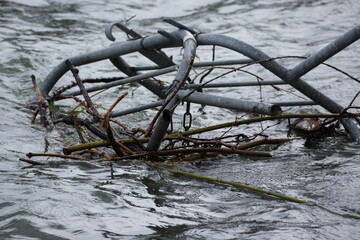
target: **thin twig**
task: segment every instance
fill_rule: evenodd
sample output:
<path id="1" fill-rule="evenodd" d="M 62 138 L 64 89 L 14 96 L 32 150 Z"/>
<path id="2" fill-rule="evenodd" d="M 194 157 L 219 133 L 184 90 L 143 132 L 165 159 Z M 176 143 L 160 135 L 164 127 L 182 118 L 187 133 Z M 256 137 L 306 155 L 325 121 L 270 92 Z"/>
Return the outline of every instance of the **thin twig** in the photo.
<path id="1" fill-rule="evenodd" d="M 38 98 L 37 105 L 37 110 L 34 115 L 36 118 L 37 112 L 40 113 L 40 121 L 42 126 L 45 127 L 46 127 L 46 118 L 43 106 L 43 98 L 40 90 L 36 82 L 36 79 L 34 75 L 31 75 L 32 83 L 34 87 Z"/>
<path id="2" fill-rule="evenodd" d="M 116 141 L 111 130 L 111 127 L 108 121 L 107 120 L 106 125 L 107 138 L 110 144 L 113 148 L 116 153 L 118 157 L 124 156 L 124 154 Z"/>
<path id="3" fill-rule="evenodd" d="M 124 154 L 121 149 L 120 146 L 124 146 L 123 145 L 118 143 L 115 139 L 113 135 L 109 121 L 110 117 L 110 114 L 113 109 L 127 94 L 128 93 L 125 93 L 117 98 L 117 99 L 108 110 L 105 114 L 104 117 L 104 119 L 102 123 L 102 126 L 106 128 L 107 136 L 108 140 L 116 153 L 118 157 L 124 156 Z"/>
<path id="4" fill-rule="evenodd" d="M 33 124 L 38 113 L 40 113 L 40 121 L 42 126 L 50 130 L 56 129 L 55 128 L 55 126 L 51 118 L 51 115 L 49 107 L 49 103 L 46 98 L 43 97 L 41 92 L 36 82 L 36 79 L 34 75 L 31 76 L 32 82 L 38 97 L 37 107 L 31 121 Z"/>
<path id="5" fill-rule="evenodd" d="M 87 142 L 86 141 L 82 133 L 82 130 L 84 129 L 82 129 L 78 120 L 77 116 L 74 116 L 74 126 L 79 137 L 81 142 L 83 143 Z"/>
<path id="6" fill-rule="evenodd" d="M 19 158 L 20 161 L 28 163 L 34 165 L 47 165 L 47 163 L 40 162 L 28 159 L 23 158 Z"/>
<path id="7" fill-rule="evenodd" d="M 104 120 L 101 125 L 103 126 L 101 127 L 104 127 L 107 121 L 107 125 L 108 123 L 110 118 L 110 114 L 117 104 L 126 96 L 127 96 L 128 93 L 124 93 L 123 95 L 119 96 L 116 100 L 107 111 L 104 115 Z"/>
<path id="8" fill-rule="evenodd" d="M 49 107 L 49 103 L 47 99 L 44 99 L 42 104 L 44 108 L 45 114 L 46 123 L 46 127 L 50 130 L 56 129 L 55 128 L 55 126 L 52 120 L 51 115 L 50 109 Z"/>
<path id="9" fill-rule="evenodd" d="M 69 68 L 72 73 L 81 92 L 88 106 L 92 111 L 96 117 L 100 118 L 100 115 L 92 102 L 92 101 L 87 92 L 78 74 L 78 69 L 76 69 L 69 59 L 65 61 L 65 63 Z"/>
<path id="10" fill-rule="evenodd" d="M 240 145 L 236 146 L 237 149 L 239 149 L 243 150 L 258 146 L 266 144 L 278 144 L 291 141 L 294 140 L 301 139 L 299 138 L 281 138 L 279 139 L 263 139 L 255 141 Z"/>
<path id="11" fill-rule="evenodd" d="M 88 160 L 83 158 L 72 156 L 59 154 L 45 153 L 35 153 L 29 152 L 26 156 L 30 158 L 34 157 L 39 156 L 54 157 L 67 159 L 80 160 Z"/>
<path id="12" fill-rule="evenodd" d="M 352 107 L 353 104 L 360 94 L 360 91 L 357 92 L 357 93 L 353 98 L 348 106 L 348 108 Z"/>

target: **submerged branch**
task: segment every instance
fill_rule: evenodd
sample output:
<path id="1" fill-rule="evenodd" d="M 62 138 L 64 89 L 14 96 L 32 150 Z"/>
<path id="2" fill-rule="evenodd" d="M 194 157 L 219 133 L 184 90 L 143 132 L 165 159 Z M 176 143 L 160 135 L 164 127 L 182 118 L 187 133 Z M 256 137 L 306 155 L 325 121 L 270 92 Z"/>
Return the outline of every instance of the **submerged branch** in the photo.
<path id="1" fill-rule="evenodd" d="M 280 144 L 286 142 L 293 141 L 291 140 L 301 139 L 299 138 L 281 138 L 279 139 L 264 139 L 251 142 L 237 146 L 236 148 L 239 149 L 243 150 L 258 146 L 266 144 Z"/>
<path id="2" fill-rule="evenodd" d="M 348 115 L 350 114 L 290 114 L 285 114 L 278 116 L 271 116 L 255 118 L 229 122 L 211 126 L 182 132 L 169 134 L 168 137 L 181 135 L 185 136 L 207 132 L 219 129 L 228 127 L 265 121 L 282 119 L 297 118 L 310 118 L 314 117 L 321 118 L 331 118 L 342 117 L 340 118 L 354 117 L 354 114 Z M 64 154 L 71 154 L 72 152 L 79 151 L 86 149 L 109 146 L 109 143 L 105 141 L 95 142 L 71 146 L 63 149 Z M 126 139 L 121 141 L 126 144 L 131 143 L 137 142 L 133 139 Z M 141 138 L 137 140 L 143 143 L 148 142 L 151 138 Z M 165 137 L 164 140 L 168 140 Z"/>
<path id="3" fill-rule="evenodd" d="M 40 162 L 28 159 L 23 158 L 19 158 L 20 161 L 28 163 L 34 165 L 47 165 L 47 163 Z"/>
<path id="4" fill-rule="evenodd" d="M 51 157 L 55 157 L 67 159 L 78 160 L 86 160 L 86 159 L 74 156 L 65 155 L 59 154 L 43 153 L 35 153 L 29 152 L 26 156 L 30 158 L 40 156 Z"/>

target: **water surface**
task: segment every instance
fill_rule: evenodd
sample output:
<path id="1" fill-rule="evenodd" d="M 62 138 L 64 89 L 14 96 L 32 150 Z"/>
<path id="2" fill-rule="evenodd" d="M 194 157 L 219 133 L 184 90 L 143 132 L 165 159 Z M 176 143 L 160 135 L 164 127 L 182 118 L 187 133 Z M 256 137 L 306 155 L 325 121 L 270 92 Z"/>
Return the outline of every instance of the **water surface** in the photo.
<path id="1" fill-rule="evenodd" d="M 302 140 L 286 143 L 272 150 L 273 158 L 260 160 L 248 157 L 224 157 L 198 164 L 180 164 L 178 168 L 195 173 L 247 184 L 307 200 L 316 203 L 309 205 L 296 204 L 223 185 L 201 181 L 175 175 L 149 167 L 137 161 L 133 164 L 115 166 L 115 178 L 111 179 L 110 167 L 96 162 L 79 162 L 67 160 L 53 160 L 50 166 L 32 167 L 17 160 L 30 152 L 44 152 L 46 132 L 38 124 L 30 125 L 31 114 L 21 106 L 34 96 L 30 75 L 35 74 L 39 82 L 61 61 L 69 57 L 105 47 L 110 44 L 102 32 L 106 24 L 131 18 L 130 26 L 144 35 L 155 34 L 158 29 L 174 29 L 160 20 L 164 17 L 171 17 L 199 31 L 223 34 L 240 39 L 257 47 L 271 56 L 298 55 L 307 57 L 359 23 L 360 2 L 355 0 L 285 1 L 186 1 L 172 2 L 160 0 L 148 2 L 143 0 L 131 1 L 87 1 L 14 0 L 0 2 L 0 111 L 1 115 L 0 140 L 0 239 L 175 239 L 357 239 L 360 234 L 360 222 L 348 214 L 360 214 L 359 189 L 360 166 L 359 146 L 346 135 L 334 136 L 321 141 L 315 148 L 306 148 Z M 346 107 L 360 89 L 359 85 L 343 75 L 323 66 L 303 78 Z M 221 94 L 255 100 L 286 100 L 294 96 L 265 87 L 260 94 L 258 88 L 248 90 L 239 89 L 212 91 Z M 359 79 L 359 42 L 327 61 Z M 213 108 L 206 108 L 201 112 L 194 106 L 195 125 L 209 125 L 232 120 L 241 113 Z M 132 85 L 109 93 L 109 98 L 96 99 L 106 106 L 111 104 L 116 93 L 135 92 L 122 103 L 131 106 L 157 100 L 147 90 Z M 82 77 L 120 75 L 108 61 L 81 68 Z M 120 119 L 132 127 L 145 126 L 154 112 L 148 112 Z M 64 141 L 52 141 L 50 152 L 59 152 L 63 146 L 73 145 L 72 135 L 62 126 Z M 285 112 L 325 112 L 320 107 L 285 108 Z M 217 58 L 222 59 L 236 58 L 240 55 L 217 48 Z M 211 59 L 211 48 L 201 48 L 197 51 L 201 61 Z M 132 64 L 141 64 L 144 60 L 136 54 L 127 57 Z M 238 73 L 227 77 L 222 81 L 229 81 L 239 78 L 250 79 L 247 75 Z M 276 135 L 284 134 L 286 123 L 269 132 Z M 296 59 L 281 60 L 289 69 L 300 61 Z M 180 49 L 168 50 L 175 58 L 179 58 Z M 275 77 L 260 69 L 259 74 L 273 79 Z M 257 126 L 237 130 L 247 132 L 256 130 Z M 116 38 L 125 40 L 124 35 L 116 31 Z M 62 81 L 68 82 L 73 79 L 68 73 Z"/>

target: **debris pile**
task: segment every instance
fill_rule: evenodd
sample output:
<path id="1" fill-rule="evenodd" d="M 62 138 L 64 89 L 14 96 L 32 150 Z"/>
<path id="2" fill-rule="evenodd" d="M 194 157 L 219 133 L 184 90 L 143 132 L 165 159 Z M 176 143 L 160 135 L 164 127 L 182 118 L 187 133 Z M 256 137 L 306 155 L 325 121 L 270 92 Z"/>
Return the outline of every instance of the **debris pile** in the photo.
<path id="1" fill-rule="evenodd" d="M 44 156 L 77 159 L 86 159 L 72 154 L 92 154 L 104 159 L 114 161 L 134 159 L 145 159 L 158 162 L 173 161 L 189 161 L 216 156 L 220 154 L 233 154 L 260 157 L 271 157 L 270 152 L 250 149 L 265 144 L 278 144 L 296 139 L 297 137 L 272 138 L 264 131 L 284 121 L 289 121 L 289 127 L 309 133 L 308 138 L 318 139 L 326 133 L 332 132 L 341 124 L 354 140 L 360 142 L 359 113 L 349 112 L 360 108 L 353 105 L 360 94 L 360 90 L 346 108 L 342 106 L 307 83 L 301 77 L 322 63 L 360 84 L 358 79 L 324 62 L 335 54 L 360 38 L 360 25 L 354 28 L 289 71 L 278 63 L 277 59 L 296 58 L 304 58 L 296 56 L 288 56 L 272 58 L 256 48 L 244 42 L 230 37 L 217 34 L 206 34 L 198 32 L 171 19 L 163 19 L 177 29 L 171 32 L 160 30 L 155 35 L 145 37 L 119 23 L 115 23 L 106 27 L 105 34 L 109 40 L 116 41 L 111 30 L 116 26 L 126 33 L 129 39 L 125 41 L 117 41 L 107 48 L 67 59 L 60 63 L 38 86 L 34 75 L 32 79 L 37 95 L 36 101 L 31 102 L 28 107 L 34 111 L 32 123 L 36 122 L 36 117 L 40 114 L 40 123 L 50 131 L 54 131 L 60 123 L 73 127 L 80 140 L 79 144 L 65 147 L 62 154 L 51 153 L 39 154 L 29 153 L 27 157 Z M 209 88 L 222 88 L 252 86 L 271 86 L 278 90 L 280 85 L 288 85 L 299 91 L 307 99 L 303 101 L 292 101 L 267 103 L 263 101 L 251 101 L 210 94 L 205 91 Z M 151 91 L 160 100 L 118 112 L 112 110 L 127 96 L 126 92 L 119 95 L 109 108 L 99 110 L 100 103 L 95 103 L 89 93 L 101 94 L 105 89 L 136 82 Z M 232 121 L 193 129 L 192 122 L 191 104 L 199 104 L 203 106 L 212 106 L 244 112 L 242 116 Z M 120 77 L 91 79 L 82 79 L 80 71 L 77 67 L 103 60 L 110 60 L 113 65 L 125 75 Z M 142 111 L 156 108 L 156 113 L 145 128 L 130 129 L 126 123 L 118 121 L 117 117 Z M 302 106 L 305 105 L 319 105 L 331 113 L 321 114 L 283 114 L 282 107 Z M 121 56 L 136 52 L 144 56 L 156 65 L 131 67 Z M 229 130 L 255 122 L 270 122 L 270 125 L 250 135 L 246 135 L 239 130 L 235 135 Z M 245 59 L 215 60 L 215 46 L 226 48 L 244 55 Z M 78 110 L 54 114 L 51 109 L 55 102 L 64 99 L 73 100 Z M 236 71 L 251 75 L 257 81 L 214 82 Z M 213 61 L 203 62 L 197 61 L 196 49 L 202 45 L 213 46 Z M 266 80 L 245 68 L 256 65 L 262 66 L 280 79 L 275 81 Z M 185 104 L 186 108 L 182 118 L 183 131 L 174 132 L 173 123 L 174 113 L 180 104 Z M 71 71 L 75 81 L 68 85 L 53 89 L 55 85 L 67 71 Z M 172 58 L 167 56 L 164 48 L 181 48 L 182 60 L 176 64 Z M 219 137 L 202 137 L 202 133 L 213 131 L 222 128 L 224 133 Z M 162 75 L 175 72 L 172 83 L 166 85 L 159 79 Z M 113 149 L 113 154 L 97 149 L 102 148 Z M 33 164 L 42 163 L 23 158 L 21 160 Z M 227 70 L 218 75 L 214 74 L 216 69 Z M 289 119 L 301 119 L 291 123 Z"/>

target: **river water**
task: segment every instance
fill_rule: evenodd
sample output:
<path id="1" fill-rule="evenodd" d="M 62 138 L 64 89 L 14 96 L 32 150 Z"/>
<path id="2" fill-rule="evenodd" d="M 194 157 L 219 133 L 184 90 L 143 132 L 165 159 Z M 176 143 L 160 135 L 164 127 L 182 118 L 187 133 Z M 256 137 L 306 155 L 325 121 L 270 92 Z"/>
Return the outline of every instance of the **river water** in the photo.
<path id="1" fill-rule="evenodd" d="M 65 160 L 51 160 L 50 166 L 32 167 L 18 160 L 29 152 L 44 152 L 46 131 L 37 124 L 30 125 L 31 113 L 21 106 L 35 95 L 29 76 L 35 74 L 39 82 L 61 61 L 69 57 L 108 46 L 110 42 L 105 37 L 103 30 L 106 24 L 131 18 L 129 25 L 144 35 L 155 34 L 158 29 L 174 29 L 160 19 L 170 17 L 202 32 L 225 34 L 252 44 L 272 56 L 298 55 L 309 56 L 360 22 L 360 2 L 356 0 L 294 0 L 272 1 L 266 0 L 244 1 L 225 0 L 171 1 L 112 1 L 0 0 L 0 7 L 0 134 L 0 239 L 260 239 L 360 239 L 360 220 L 353 217 L 360 214 L 360 188 L 359 145 L 343 134 L 326 138 L 312 148 L 305 147 L 303 140 L 293 141 L 272 149 L 273 158 L 260 160 L 248 157 L 223 157 L 197 164 L 179 164 L 178 168 L 186 171 L 251 185 L 313 202 L 307 205 L 288 202 L 223 185 L 177 176 L 164 171 L 153 169 L 139 162 L 132 164 L 114 166 L 114 176 L 112 180 L 109 166 L 100 163 Z M 360 88 L 358 83 L 326 67 L 320 67 L 303 78 L 346 107 Z M 359 42 L 327 61 L 354 76 L 360 79 Z M 233 120 L 236 112 L 206 108 L 195 114 L 194 124 L 203 126 Z M 93 66 L 80 68 L 82 76 L 112 76 L 119 73 L 107 61 Z M 135 93 L 124 102 L 131 106 L 157 99 L 147 91 L 132 85 L 121 90 Z M 133 127 L 146 125 L 154 112 L 148 111 L 121 120 Z M 259 92 L 247 91 L 236 89 L 218 92 L 259 101 Z M 56 142 L 50 145 L 50 151 L 57 152 L 64 146 L 75 144 L 70 133 L 62 126 L 65 142 Z M 264 89 L 261 93 L 266 100 L 286 99 L 287 94 L 280 93 L 272 88 Z M 326 112 L 318 107 L 285 108 L 285 112 Z M 236 54 L 220 49 L 216 54 L 221 59 L 236 58 Z M 211 59 L 211 48 L 198 50 L 200 60 Z M 144 59 L 135 54 L 128 57 L 130 62 L 141 64 Z M 297 63 L 295 58 L 280 61 L 290 68 Z M 276 128 L 273 134 L 283 134 L 286 123 Z M 114 98 L 104 98 L 102 104 L 109 106 Z M 117 39 L 125 37 L 119 32 L 115 32 Z M 172 52 L 175 56 L 180 54 L 178 49 Z M 225 78 L 231 81 L 236 74 Z M 70 74 L 64 79 L 71 80 Z"/>

